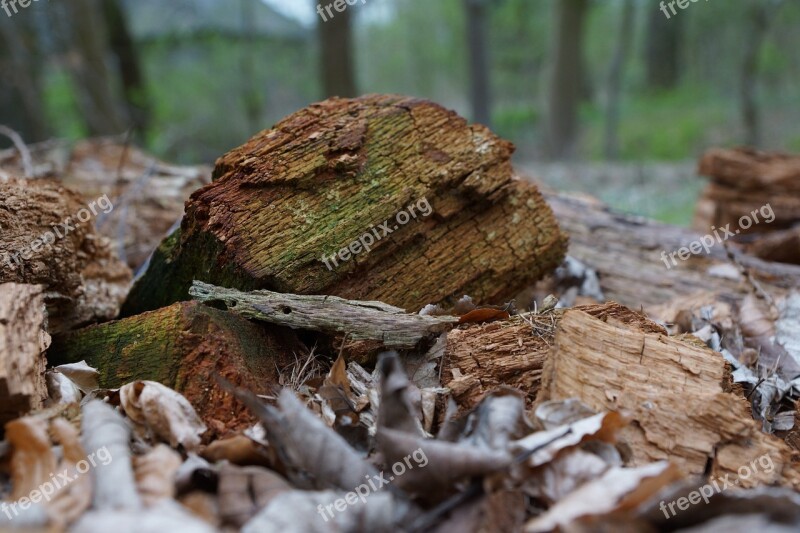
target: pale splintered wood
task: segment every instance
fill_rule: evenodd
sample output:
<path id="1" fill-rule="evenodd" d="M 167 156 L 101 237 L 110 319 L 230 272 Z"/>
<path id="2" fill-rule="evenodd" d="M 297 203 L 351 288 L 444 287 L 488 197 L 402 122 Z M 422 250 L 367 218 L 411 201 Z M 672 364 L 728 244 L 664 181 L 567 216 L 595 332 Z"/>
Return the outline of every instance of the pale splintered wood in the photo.
<path id="1" fill-rule="evenodd" d="M 41 407 L 46 395 L 46 387 L 44 375 L 46 361 L 43 353 L 49 345 L 50 341 L 49 335 L 45 332 L 45 309 L 42 286 L 11 283 L 0 284 L 0 428 L 6 422 Z"/>
<path id="2" fill-rule="evenodd" d="M 728 391 L 731 375 L 722 356 L 691 337 L 684 340 L 659 333 L 660 326 L 650 323 L 626 308 L 619 305 L 617 311 L 598 318 L 578 309 L 565 311 L 556 330 L 554 349 L 543 370 L 542 386 L 536 402 L 554 399 L 577 398 L 596 410 L 617 410 L 630 417 L 633 423 L 621 432 L 622 448 L 629 451 L 631 464 L 641 465 L 658 460 L 671 460 L 687 474 L 703 474 L 708 460 L 712 460 L 712 474 L 737 476 L 739 467 L 749 466 L 753 473 L 741 482 L 741 486 L 776 483 L 797 487 L 800 483 L 800 475 L 791 462 L 792 452 L 784 442 L 776 437 L 762 433 L 759 423 L 753 420 L 748 402 L 740 395 Z M 761 457 L 762 464 L 754 469 L 751 465 Z"/>
<path id="3" fill-rule="evenodd" d="M 412 348 L 423 338 L 445 331 L 458 321 L 458 317 L 446 316 L 425 316 L 407 313 L 402 309 L 377 301 L 354 301 L 332 296 L 299 295 L 279 293 L 265 290 L 246 292 L 214 286 L 196 280 L 189 292 L 196 299 L 203 302 L 220 301 L 225 303 L 230 310 L 244 317 L 298 329 L 327 332 L 345 333 L 353 340 L 376 340 L 391 348 Z"/>

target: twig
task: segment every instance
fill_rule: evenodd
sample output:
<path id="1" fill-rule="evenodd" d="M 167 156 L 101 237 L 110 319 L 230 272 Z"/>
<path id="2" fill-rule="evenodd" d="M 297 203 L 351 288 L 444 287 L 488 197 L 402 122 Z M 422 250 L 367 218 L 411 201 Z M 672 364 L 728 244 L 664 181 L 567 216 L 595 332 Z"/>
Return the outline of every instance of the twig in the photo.
<path id="1" fill-rule="evenodd" d="M 26 178 L 30 178 L 34 177 L 34 171 L 32 159 L 30 152 L 27 146 L 20 135 L 14 130 L 4 125 L 0 125 L 0 133 L 8 137 L 13 143 L 21 155 L 24 175 Z"/>

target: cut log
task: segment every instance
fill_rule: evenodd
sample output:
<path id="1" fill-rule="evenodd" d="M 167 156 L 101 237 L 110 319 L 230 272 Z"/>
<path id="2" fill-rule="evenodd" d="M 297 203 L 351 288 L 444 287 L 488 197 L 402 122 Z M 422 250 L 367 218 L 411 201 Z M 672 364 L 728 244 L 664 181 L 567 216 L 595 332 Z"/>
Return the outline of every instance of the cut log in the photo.
<path id="1" fill-rule="evenodd" d="M 0 434 L 5 423 L 42 407 L 47 394 L 44 374 L 46 363 L 44 352 L 50 344 L 50 338 L 45 329 L 46 320 L 42 286 L 5 283 L 0 285 Z"/>
<path id="2" fill-rule="evenodd" d="M 787 228 L 800 221 L 800 156 L 771 152 L 765 152 L 747 148 L 730 149 L 711 149 L 700 160 L 698 173 L 709 178 L 711 182 L 704 191 L 698 203 L 693 226 L 700 231 L 708 231 L 711 226 L 722 227 L 729 223 L 737 228 L 740 217 L 749 216 L 763 206 L 769 204 L 774 212 L 774 220 L 767 224 L 762 222 L 749 228 L 741 228 L 742 233 L 764 233 Z"/>
<path id="3" fill-rule="evenodd" d="M 614 410 L 630 417 L 634 422 L 620 433 L 629 464 L 641 465 L 660 460 L 671 460 L 687 474 L 701 475 L 711 461 L 711 474 L 738 476 L 738 469 L 766 455 L 774 466 L 774 470 L 756 469 L 751 477 L 741 479 L 741 486 L 750 487 L 759 484 L 779 483 L 794 487 L 800 486 L 800 474 L 793 463 L 794 454 L 781 439 L 761 432 L 759 423 L 753 420 L 749 403 L 738 394 L 732 392 L 730 369 L 721 355 L 690 336 L 685 339 L 668 337 L 660 326 L 621 306 L 596 316 L 579 309 L 567 310 L 561 318 L 556 332 L 554 349 L 544 368 L 542 382 L 537 402 L 574 398 L 599 411 Z"/>
<path id="4" fill-rule="evenodd" d="M 0 282 L 12 282 L 44 285 L 49 319 L 49 332 L 61 332 L 77 326 L 114 318 L 126 294 L 131 280 L 131 272 L 113 253 L 107 241 L 94 232 L 92 220 L 100 210 L 95 203 L 94 210 L 77 193 L 53 183 L 42 180 L 30 181 L 12 179 L 0 184 L 0 225 L 2 232 L 0 243 Z"/>
<path id="5" fill-rule="evenodd" d="M 159 382 L 183 394 L 193 405 L 208 426 L 221 434 L 227 430 L 244 427 L 252 421 L 245 408 L 219 387 L 214 376 L 219 375 L 231 382 L 260 394 L 271 393 L 279 382 L 279 369 L 284 369 L 296 362 L 293 352 L 299 355 L 305 351 L 291 330 L 274 326 L 267 329 L 229 312 L 219 310 L 194 302 L 185 302 L 130 318 L 89 327 L 56 338 L 47 356 L 53 366 L 83 360 L 100 371 L 100 387 L 115 388 L 135 380 L 149 380 Z"/>
<path id="6" fill-rule="evenodd" d="M 194 190 L 210 182 L 212 168 L 205 166 L 178 166 L 163 162 L 132 146 L 111 138 L 97 138 L 74 143 L 63 141 L 49 141 L 29 146 L 33 167 L 33 177 L 54 180 L 79 193 L 88 201 L 108 194 L 116 209 L 99 216 L 95 224 L 97 232 L 110 240 L 119 257 L 133 269 L 140 267 L 181 218 L 185 201 Z M 0 150 L 0 176 L 23 175 L 25 169 L 22 158 L 16 149 Z"/>
<path id="7" fill-rule="evenodd" d="M 414 312 L 431 302 L 451 303 L 463 294 L 470 294 L 477 303 L 501 303 L 555 268 L 563 258 L 566 241 L 536 186 L 514 178 L 509 159 L 514 147 L 478 124 L 470 126 L 454 113 L 432 103 L 399 96 L 372 96 L 353 99 L 331 99 L 297 112 L 218 160 L 214 182 L 191 195 L 180 230 L 162 244 L 125 304 L 122 314 L 130 315 L 187 299 L 193 279 L 242 290 L 264 289 L 293 294 L 328 294 L 356 300 L 378 300 Z"/>
<path id="8" fill-rule="evenodd" d="M 687 261 L 664 259 L 662 252 L 669 254 L 700 240 L 702 235 L 689 229 L 672 226 L 614 212 L 598 201 L 548 193 L 547 198 L 561 226 L 570 236 L 569 254 L 597 272 L 603 292 L 607 298 L 635 308 L 665 303 L 677 297 L 691 295 L 703 291 L 714 291 L 729 300 L 737 300 L 753 289 L 729 259 L 724 245 L 716 242 L 707 254 L 690 255 Z M 731 247 L 731 251 L 742 266 L 746 268 L 752 277 L 766 286 L 780 289 L 800 286 L 800 267 L 764 261 Z"/>

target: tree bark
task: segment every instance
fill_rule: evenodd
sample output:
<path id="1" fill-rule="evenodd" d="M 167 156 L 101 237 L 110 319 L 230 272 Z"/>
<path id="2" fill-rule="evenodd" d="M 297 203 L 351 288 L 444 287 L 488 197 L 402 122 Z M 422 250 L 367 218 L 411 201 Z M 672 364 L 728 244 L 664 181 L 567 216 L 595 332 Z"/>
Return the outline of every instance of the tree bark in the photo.
<path id="1" fill-rule="evenodd" d="M 605 155 L 607 159 L 614 160 L 619 158 L 619 143 L 618 132 L 619 128 L 620 104 L 625 68 L 633 36 L 635 17 L 635 5 L 634 0 L 625 0 L 621 8 L 622 13 L 617 44 L 609 73 L 607 92 L 606 123 L 605 128 Z"/>
<path id="2" fill-rule="evenodd" d="M 487 32 L 488 20 L 486 0 L 463 0 L 467 23 L 467 32 L 466 36 L 469 55 L 470 95 L 471 99 L 473 120 L 491 128 L 491 107 L 490 84 L 491 77 L 489 68 Z"/>
<path id="3" fill-rule="evenodd" d="M 240 290 L 264 289 L 293 294 L 328 294 L 356 300 L 379 300 L 414 313 L 429 303 L 449 303 L 467 293 L 478 303 L 502 303 L 561 263 L 566 242 L 536 187 L 514 178 L 510 162 L 512 146 L 479 125 L 468 126 L 462 118 L 432 103 L 395 96 L 373 96 L 349 100 L 332 99 L 302 110 L 218 160 L 214 182 L 191 195 L 180 231 L 161 244 L 146 273 L 135 286 L 122 312 L 127 316 L 186 299 L 193 279 Z"/>
<path id="4" fill-rule="evenodd" d="M 0 287 L 0 434 L 5 423 L 42 407 L 47 394 L 44 374 L 46 363 L 44 352 L 50 344 L 50 338 L 45 330 L 46 320 L 42 286 L 11 283 L 2 283 Z"/>
<path id="5" fill-rule="evenodd" d="M 326 20 L 318 19 L 318 30 L 321 49 L 321 63 L 320 67 L 324 97 L 355 97 L 358 93 L 356 81 L 353 34 L 353 7 L 348 7 L 342 13 L 332 10 L 333 18 L 329 18 L 326 13 Z"/>
<path id="6" fill-rule="evenodd" d="M 75 331 L 55 338 L 48 355 L 51 364 L 58 365 L 83 360 L 100 371 L 100 386 L 113 389 L 135 380 L 149 380 L 159 382 L 183 394 L 193 405 L 208 426 L 219 433 L 247 426 L 252 420 L 243 406 L 221 388 L 216 379 L 218 375 L 235 384 L 259 394 L 273 393 L 279 386 L 279 369 L 285 369 L 296 363 L 295 355 L 306 352 L 290 329 L 273 326 L 267 329 L 238 316 L 194 302 L 185 302 L 152 312 Z"/>
<path id="7" fill-rule="evenodd" d="M 578 111 L 585 79 L 583 54 L 584 24 L 589 5 L 587 0 L 562 0 L 557 3 L 556 12 L 557 17 L 551 76 L 549 87 L 548 139 L 547 146 L 549 158 L 558 159 L 567 159 L 573 157 L 575 153 L 578 133 Z"/>

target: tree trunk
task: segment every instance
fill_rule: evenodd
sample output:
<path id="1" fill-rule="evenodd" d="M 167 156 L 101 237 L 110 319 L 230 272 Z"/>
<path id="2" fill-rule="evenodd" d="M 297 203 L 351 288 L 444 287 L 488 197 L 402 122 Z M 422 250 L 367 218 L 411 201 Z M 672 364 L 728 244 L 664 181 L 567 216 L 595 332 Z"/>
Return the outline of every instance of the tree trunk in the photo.
<path id="1" fill-rule="evenodd" d="M 607 99 L 605 133 L 605 155 L 607 159 L 614 160 L 619 158 L 619 142 L 618 133 L 619 127 L 620 103 L 626 63 L 631 45 L 633 36 L 635 17 L 635 5 L 634 0 L 625 0 L 621 8 L 622 14 L 616 48 L 609 73 L 607 92 Z"/>
<path id="2" fill-rule="evenodd" d="M 50 344 L 50 336 L 45 332 L 46 319 L 42 286 L 11 283 L 2 283 L 0 287 L 0 436 L 5 423 L 42 407 L 47 394 L 44 374 L 46 362 L 44 352 Z"/>
<path id="3" fill-rule="evenodd" d="M 327 21 L 318 20 L 318 30 L 321 49 L 321 62 L 322 86 L 325 98 L 334 96 L 345 97 L 355 97 L 358 93 L 356 84 L 353 33 L 353 7 L 347 6 L 342 13 L 332 10 L 333 15 L 332 19 L 325 14 Z"/>
<path id="4" fill-rule="evenodd" d="M 18 132 L 26 142 L 35 142 L 45 140 L 49 134 L 42 92 L 40 69 L 43 59 L 37 40 L 33 17 L 8 17 L 0 10 L 0 75 L 4 79 L 0 86 L 0 123 Z M 1 138 L 0 146 L 6 145 L 9 140 Z"/>
<path id="5" fill-rule="evenodd" d="M 548 137 L 547 148 L 549 157 L 555 159 L 568 159 L 575 155 L 578 132 L 578 110 L 582 97 L 582 87 L 584 87 L 583 56 L 584 24 L 589 5 L 587 0 L 562 0 L 557 3 L 556 12 L 557 17 L 552 66 L 552 74 L 549 85 Z"/>
<path id="6" fill-rule="evenodd" d="M 686 13 L 679 11 L 677 15 L 671 15 L 668 19 L 661 10 L 654 8 L 648 9 L 649 18 L 645 49 L 645 78 L 647 87 L 652 90 L 665 90 L 673 88 L 678 84 L 681 72 L 681 60 L 683 40 L 683 26 Z"/>
<path id="7" fill-rule="evenodd" d="M 761 123 L 757 97 L 759 58 L 763 43 L 768 33 L 770 19 L 781 5 L 779 3 L 766 5 L 762 2 L 750 1 L 746 3 L 745 18 L 744 51 L 740 74 L 740 83 L 741 113 L 745 134 L 744 143 L 755 148 L 761 146 L 762 140 Z"/>
<path id="8" fill-rule="evenodd" d="M 550 272 L 561 262 L 566 242 L 536 187 L 515 178 L 509 161 L 512 146 L 479 125 L 469 125 L 454 113 L 429 102 L 394 96 L 373 96 L 350 100 L 331 99 L 300 111 L 219 159 L 213 183 L 195 192 L 189 200 L 180 231 L 164 242 L 131 293 L 123 311 L 127 316 L 187 299 L 193 279 L 240 290 L 264 289 L 295 294 L 329 294 L 357 300 L 378 300 L 414 312 L 429 303 L 446 302 L 468 293 L 478 302 L 502 303 L 530 283 Z"/>
<path id="9" fill-rule="evenodd" d="M 123 116 L 122 106 L 115 95 L 116 79 L 107 66 L 109 47 L 108 32 L 99 0 L 74 0 L 59 6 L 53 6 L 49 11 L 53 26 L 59 29 L 56 39 L 60 38 L 67 59 L 66 65 L 72 79 L 79 108 L 90 136 L 97 136 L 119 134 L 129 127 Z"/>
<path id="10" fill-rule="evenodd" d="M 139 50 L 130 31 L 126 13 L 119 0 L 103 0 L 104 17 L 109 37 L 110 50 L 116 58 L 128 115 L 132 126 L 143 139 L 150 122 L 151 109 L 150 100 L 140 62 Z"/>
<path id="11" fill-rule="evenodd" d="M 159 382 L 180 392 L 191 402 L 208 426 L 220 433 L 245 427 L 252 421 L 245 408 L 218 386 L 216 375 L 259 394 L 270 394 L 280 387 L 279 373 L 296 363 L 295 355 L 306 352 L 290 329 L 273 326 L 267 329 L 236 315 L 193 302 L 185 302 L 152 312 L 75 331 L 66 335 L 56 337 L 48 355 L 51 365 L 59 365 L 83 360 L 100 371 L 100 386 L 113 389 L 135 380 L 149 380 Z"/>
<path id="12" fill-rule="evenodd" d="M 473 120 L 491 128 L 491 108 L 490 85 L 491 76 L 489 66 L 487 32 L 488 21 L 486 0 L 463 0 L 466 14 L 467 26 L 467 42 L 469 53 L 470 97 L 471 97 Z"/>

